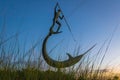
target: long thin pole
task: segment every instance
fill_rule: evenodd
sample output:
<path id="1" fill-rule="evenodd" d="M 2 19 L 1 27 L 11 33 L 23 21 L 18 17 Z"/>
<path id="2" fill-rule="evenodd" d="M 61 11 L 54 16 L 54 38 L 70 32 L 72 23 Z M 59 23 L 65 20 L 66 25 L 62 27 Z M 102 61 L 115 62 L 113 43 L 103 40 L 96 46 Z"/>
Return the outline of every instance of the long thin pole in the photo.
<path id="1" fill-rule="evenodd" d="M 64 20 L 65 22 L 68 27 L 69 30 L 72 36 L 74 41 L 76 42 L 76 41 L 72 32 L 71 27 L 68 23 L 64 15 L 64 18 Z M 63 13 L 63 11 L 62 11 L 60 6 L 57 1 L 58 6 L 60 9 L 62 14 L 65 15 Z"/>

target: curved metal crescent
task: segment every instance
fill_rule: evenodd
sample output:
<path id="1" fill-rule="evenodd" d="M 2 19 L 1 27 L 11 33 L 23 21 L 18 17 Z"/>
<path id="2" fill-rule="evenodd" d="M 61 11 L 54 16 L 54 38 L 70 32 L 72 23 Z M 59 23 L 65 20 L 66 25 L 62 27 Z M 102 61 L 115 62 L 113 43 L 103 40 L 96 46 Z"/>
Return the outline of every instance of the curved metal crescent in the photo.
<path id="1" fill-rule="evenodd" d="M 49 65 L 53 67 L 60 68 L 70 67 L 71 66 L 75 64 L 79 61 L 81 60 L 81 58 L 93 48 L 96 46 L 94 45 L 89 49 L 81 55 L 74 57 L 73 57 L 69 54 L 67 52 L 67 54 L 69 58 L 68 60 L 62 61 L 58 61 L 54 60 L 48 56 L 48 53 L 46 47 L 47 42 L 50 37 L 54 34 L 59 34 L 59 32 L 53 32 L 51 29 L 50 31 L 46 37 L 45 38 L 42 45 L 42 51 L 43 57 L 47 63 Z M 53 26 L 52 25 L 52 27 L 53 27 Z"/>

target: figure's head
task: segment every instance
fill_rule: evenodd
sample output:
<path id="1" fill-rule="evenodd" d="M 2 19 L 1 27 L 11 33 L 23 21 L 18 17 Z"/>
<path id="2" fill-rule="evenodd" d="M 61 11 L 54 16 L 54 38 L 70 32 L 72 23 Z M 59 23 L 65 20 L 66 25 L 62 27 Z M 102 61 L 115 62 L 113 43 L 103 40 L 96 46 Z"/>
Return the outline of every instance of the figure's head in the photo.
<path id="1" fill-rule="evenodd" d="M 59 10 L 58 8 L 58 12 L 61 12 L 60 8 Z"/>

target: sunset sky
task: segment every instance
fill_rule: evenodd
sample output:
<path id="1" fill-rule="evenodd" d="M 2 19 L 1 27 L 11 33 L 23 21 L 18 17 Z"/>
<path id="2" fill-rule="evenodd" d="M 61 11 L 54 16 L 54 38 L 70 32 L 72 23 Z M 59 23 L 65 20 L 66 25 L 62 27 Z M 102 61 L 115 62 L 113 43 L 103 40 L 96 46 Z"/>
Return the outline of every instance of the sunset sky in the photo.
<path id="1" fill-rule="evenodd" d="M 83 50 L 79 52 L 83 52 L 92 46 L 92 45 L 97 44 L 97 45 L 94 49 L 90 54 L 95 54 L 99 49 L 106 39 L 110 40 L 110 38 L 113 33 L 114 32 L 114 35 L 105 59 L 104 63 L 108 63 L 110 60 L 110 65 L 119 65 L 120 63 L 120 0 L 58 0 L 65 17 L 66 18 L 68 23 L 71 25 L 71 29 L 75 39 L 76 39 L 76 43 L 73 39 L 70 33 L 64 20 L 60 21 L 62 25 L 61 31 L 63 31 L 62 33 L 51 38 L 48 43 L 48 51 L 53 48 L 56 44 L 60 43 L 60 45 L 50 54 L 49 55 L 54 59 L 60 55 L 61 56 L 65 56 L 66 58 L 66 53 L 64 52 L 70 52 L 71 55 L 74 55 L 73 52 L 76 46 L 80 46 L 81 50 Z M 21 32 L 20 36 L 19 40 L 20 38 L 21 43 L 25 41 L 27 41 L 27 45 L 29 46 L 34 42 L 41 38 L 41 45 L 43 40 L 47 34 L 52 23 L 53 16 L 54 11 L 54 7 L 57 1 L 57 0 L 0 0 L 0 29 L 1 31 L 4 24 L 5 22 L 6 37 L 9 37 L 17 32 Z M 115 33 L 114 31 L 116 28 Z"/>

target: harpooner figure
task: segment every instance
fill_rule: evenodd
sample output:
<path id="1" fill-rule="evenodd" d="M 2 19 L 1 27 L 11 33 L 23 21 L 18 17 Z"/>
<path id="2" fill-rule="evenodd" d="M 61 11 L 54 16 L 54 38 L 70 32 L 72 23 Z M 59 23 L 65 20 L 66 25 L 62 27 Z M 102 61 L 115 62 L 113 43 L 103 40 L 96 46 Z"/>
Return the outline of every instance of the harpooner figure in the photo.
<path id="1" fill-rule="evenodd" d="M 59 9 L 57 10 L 58 3 L 57 3 L 54 9 L 54 13 L 53 24 L 51 28 L 50 27 L 50 31 L 52 31 L 53 33 L 53 27 L 55 26 L 55 22 L 58 26 L 58 27 L 56 31 L 54 32 L 56 33 L 61 33 L 62 31 L 59 32 L 61 26 L 61 22 L 60 24 L 59 19 L 61 20 L 65 17 L 64 16 L 61 12 L 61 10 Z M 60 15 L 62 14 L 62 16 Z"/>

